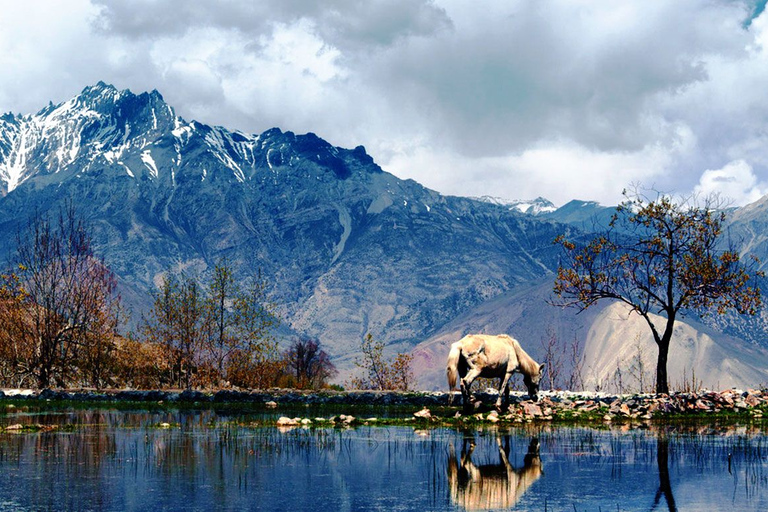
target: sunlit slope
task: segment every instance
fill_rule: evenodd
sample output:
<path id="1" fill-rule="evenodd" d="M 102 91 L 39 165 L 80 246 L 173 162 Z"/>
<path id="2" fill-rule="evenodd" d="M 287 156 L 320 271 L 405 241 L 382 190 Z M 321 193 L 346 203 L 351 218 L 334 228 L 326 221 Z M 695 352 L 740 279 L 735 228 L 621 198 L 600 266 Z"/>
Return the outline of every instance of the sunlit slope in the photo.
<path id="1" fill-rule="evenodd" d="M 670 384 L 673 389 L 682 389 L 694 383 L 715 390 L 734 387 L 741 388 L 756 387 L 768 383 L 768 351 L 739 339 L 713 331 L 695 322 L 685 319 L 677 321 L 671 345 L 668 366 Z M 593 389 L 597 387 L 614 390 L 618 384 L 617 368 L 621 369 L 623 385 L 628 388 L 638 388 L 640 380 L 640 360 L 645 374 L 642 379 L 652 387 L 654 381 L 657 353 L 656 346 L 646 322 L 636 314 L 629 314 L 625 305 L 614 303 L 602 310 L 596 317 L 587 334 L 584 355 L 586 363 L 586 383 L 588 388 Z M 654 315 L 655 320 L 664 321 Z"/>

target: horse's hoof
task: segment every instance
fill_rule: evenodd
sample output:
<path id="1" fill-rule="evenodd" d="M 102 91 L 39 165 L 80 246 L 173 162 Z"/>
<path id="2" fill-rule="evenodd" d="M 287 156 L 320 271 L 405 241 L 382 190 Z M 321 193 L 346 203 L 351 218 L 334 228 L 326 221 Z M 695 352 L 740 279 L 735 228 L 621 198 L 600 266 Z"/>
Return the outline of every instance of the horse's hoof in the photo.
<path id="1" fill-rule="evenodd" d="M 481 401 L 472 400 L 465 403 L 463 409 L 464 414 L 469 415 L 477 412 L 483 405 Z"/>

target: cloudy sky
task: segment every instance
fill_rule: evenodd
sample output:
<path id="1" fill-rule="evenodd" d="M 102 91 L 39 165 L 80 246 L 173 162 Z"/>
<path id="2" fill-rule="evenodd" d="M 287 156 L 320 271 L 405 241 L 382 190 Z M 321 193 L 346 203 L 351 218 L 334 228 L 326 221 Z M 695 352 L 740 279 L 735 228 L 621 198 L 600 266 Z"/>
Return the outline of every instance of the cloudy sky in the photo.
<path id="1" fill-rule="evenodd" d="M 623 188 L 633 183 L 677 193 L 720 191 L 741 205 L 768 193 L 768 18 L 764 0 L 561 0 L 359 0 L 276 0 L 272 1 L 104 0 L 30 1 L 0 0 L 0 112 L 34 113 L 51 101 L 60 103 L 100 80 L 137 92 L 157 89 L 182 117 L 257 134 L 274 126 L 300 133 L 312 131 L 337 146 L 352 147 L 362 144 L 384 169 L 447 194 L 517 198 L 546 197 L 559 205 L 573 198 L 616 204 Z"/>

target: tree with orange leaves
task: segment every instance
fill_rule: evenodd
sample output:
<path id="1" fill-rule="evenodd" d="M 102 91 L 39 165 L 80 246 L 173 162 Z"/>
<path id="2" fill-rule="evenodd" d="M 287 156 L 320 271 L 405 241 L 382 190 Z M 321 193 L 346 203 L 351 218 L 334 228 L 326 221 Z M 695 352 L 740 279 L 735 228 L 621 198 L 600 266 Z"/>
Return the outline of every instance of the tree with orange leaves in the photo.
<path id="1" fill-rule="evenodd" d="M 698 202 L 696 196 L 676 200 L 659 193 L 652 200 L 636 189 L 631 193 L 623 192 L 627 199 L 618 206 L 607 230 L 581 245 L 562 236 L 555 240 L 564 249 L 553 291 L 561 298 L 558 304 L 585 309 L 602 299 L 610 299 L 622 302 L 645 320 L 658 347 L 656 374 L 656 393 L 669 393 L 667 365 L 675 321 L 685 310 L 706 314 L 724 314 L 728 309 L 753 316 L 762 305 L 762 297 L 755 278 L 764 276 L 762 272 L 752 270 L 757 261 L 744 263 L 735 249 L 722 247 L 722 227 L 726 218 L 718 196 L 709 196 Z"/>

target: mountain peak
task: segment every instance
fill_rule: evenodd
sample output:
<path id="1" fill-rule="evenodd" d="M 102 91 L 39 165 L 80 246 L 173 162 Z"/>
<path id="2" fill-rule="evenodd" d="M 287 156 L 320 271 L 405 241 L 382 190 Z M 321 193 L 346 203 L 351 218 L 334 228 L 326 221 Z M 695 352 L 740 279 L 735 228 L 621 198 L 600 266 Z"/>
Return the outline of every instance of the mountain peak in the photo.
<path id="1" fill-rule="evenodd" d="M 113 93 L 118 91 L 112 84 L 108 84 L 103 81 L 100 81 L 96 84 L 91 86 L 87 86 L 82 90 L 81 95 L 96 95 L 101 94 L 105 92 L 109 92 Z"/>
<path id="2" fill-rule="evenodd" d="M 164 102 L 164 99 L 162 95 L 157 89 L 153 89 L 149 94 L 150 98 L 151 98 L 156 101 Z"/>
<path id="3" fill-rule="evenodd" d="M 36 176 L 49 176 L 45 182 L 57 182 L 79 176 L 84 172 L 100 172 L 108 170 L 138 178 L 146 174 L 157 178 L 158 170 L 154 164 L 150 146 L 162 140 L 172 141 L 174 130 L 184 123 L 156 90 L 135 95 L 129 90 L 119 90 L 111 84 L 100 81 L 83 89 L 79 95 L 59 104 L 50 103 L 34 115 L 5 115 L 0 122 L 0 196 L 8 193 L 24 182 Z"/>
<path id="4" fill-rule="evenodd" d="M 96 110 L 102 110 L 104 107 L 109 108 L 125 94 L 133 95 L 128 89 L 122 93 L 112 85 L 99 81 L 96 85 L 85 87 L 81 93 L 74 99 L 75 103 L 85 105 Z"/>
<path id="5" fill-rule="evenodd" d="M 557 209 L 553 203 L 545 198 L 539 197 L 533 200 L 511 200 L 490 196 L 483 196 L 476 199 L 484 202 L 506 207 L 511 210 L 515 210 L 530 215 L 538 215 L 552 212 Z"/>

